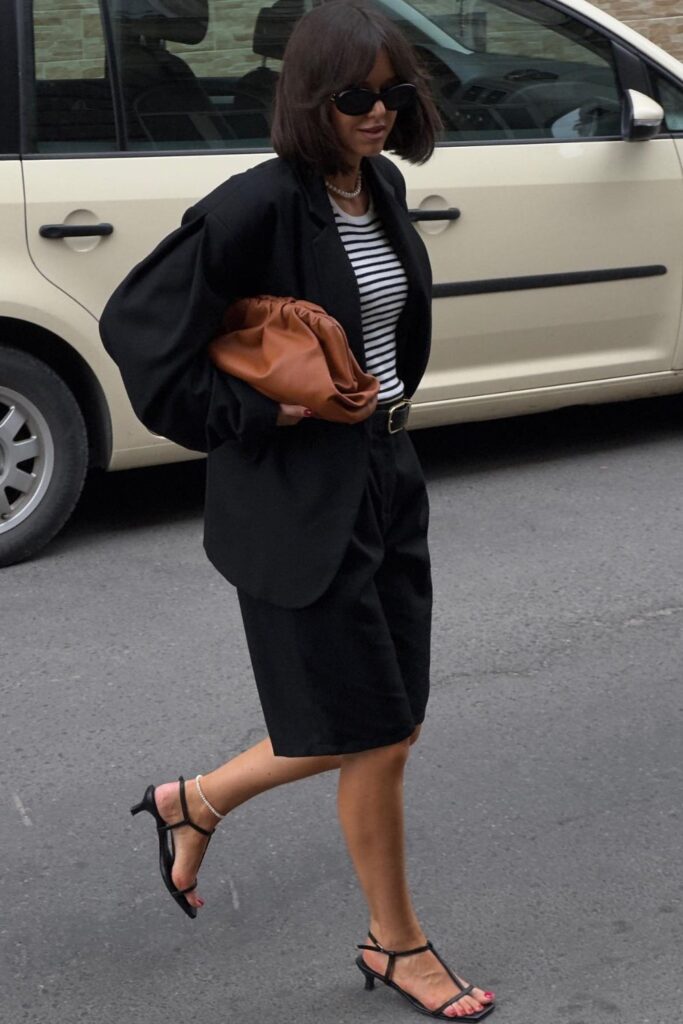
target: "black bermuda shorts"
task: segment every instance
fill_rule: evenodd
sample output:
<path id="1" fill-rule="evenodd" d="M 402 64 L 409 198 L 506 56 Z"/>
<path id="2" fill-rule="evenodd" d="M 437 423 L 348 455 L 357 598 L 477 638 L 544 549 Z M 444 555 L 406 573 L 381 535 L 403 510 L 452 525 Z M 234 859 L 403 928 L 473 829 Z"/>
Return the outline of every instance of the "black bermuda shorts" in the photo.
<path id="1" fill-rule="evenodd" d="M 237 591 L 259 697 L 275 755 L 306 756 L 349 753 L 395 743 L 407 738 L 424 718 L 429 691 L 432 590 L 427 535 L 429 513 L 428 500 L 420 464 L 407 431 L 392 434 L 373 424 L 368 476 L 352 535 L 340 567 L 328 589 L 313 603 L 302 608 L 282 608 Z"/>

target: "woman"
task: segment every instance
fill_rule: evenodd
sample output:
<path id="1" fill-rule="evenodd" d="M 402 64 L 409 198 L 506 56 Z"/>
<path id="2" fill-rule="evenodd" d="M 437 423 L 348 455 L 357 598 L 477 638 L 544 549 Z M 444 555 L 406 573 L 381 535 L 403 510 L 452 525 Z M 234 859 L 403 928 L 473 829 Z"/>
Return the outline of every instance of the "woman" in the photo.
<path id="1" fill-rule="evenodd" d="M 102 318 L 103 343 L 119 364 L 136 412 L 151 429 L 190 447 L 208 450 L 205 545 L 213 564 L 236 586 L 269 737 L 195 782 L 152 785 L 132 811 L 150 810 L 159 826 L 162 874 L 171 894 L 190 917 L 204 904 L 196 890 L 197 872 L 214 826 L 236 806 L 274 786 L 329 770 L 339 771 L 339 820 L 369 908 L 370 929 L 356 962 L 371 988 L 377 978 L 397 989 L 417 1008 L 440 1019 L 479 1020 L 493 1009 L 493 994 L 468 985 L 448 969 L 428 943 L 412 907 L 405 871 L 402 779 L 410 746 L 419 734 L 428 696 L 431 582 L 426 538 L 428 507 L 422 474 L 405 427 L 408 404 L 428 361 L 431 276 L 426 253 L 407 215 L 404 181 L 394 164 L 380 155 L 385 147 L 412 161 L 424 161 L 432 153 L 438 118 L 411 48 L 390 21 L 356 0 L 331 0 L 300 19 L 288 43 L 277 93 L 272 138 L 278 157 L 224 183 L 185 215 L 182 225 L 130 274 L 112 297 Z M 319 303 L 343 325 L 357 360 L 380 380 L 378 411 L 354 427 L 317 420 L 300 406 L 280 405 L 211 366 L 205 352 L 227 305 L 238 297 L 259 294 L 291 296 Z"/>

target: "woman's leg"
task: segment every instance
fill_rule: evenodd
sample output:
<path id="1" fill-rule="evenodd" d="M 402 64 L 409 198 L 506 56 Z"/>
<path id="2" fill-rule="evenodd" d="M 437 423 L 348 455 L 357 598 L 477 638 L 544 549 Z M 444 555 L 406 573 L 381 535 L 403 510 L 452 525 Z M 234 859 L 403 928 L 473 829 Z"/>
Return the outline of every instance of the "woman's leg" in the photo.
<path id="1" fill-rule="evenodd" d="M 404 825 L 403 777 L 411 740 L 341 757 L 338 800 L 339 817 L 350 854 L 369 907 L 371 931 L 381 945 L 389 949 L 404 950 L 423 945 L 426 939 L 413 908 L 406 877 Z M 433 1011 L 459 991 L 434 955 L 427 952 L 395 960 L 393 979 Z M 457 1017 L 482 1009 L 490 1000 L 484 991 L 475 987 L 472 993 L 444 1011 L 450 1016 Z M 384 973 L 388 959 L 385 954 L 363 951 L 364 960 L 374 970 Z"/>
<path id="2" fill-rule="evenodd" d="M 200 784 L 205 797 L 218 812 L 224 815 L 256 795 L 274 787 L 340 767 L 340 756 L 303 757 L 281 757 L 274 755 L 270 739 L 266 738 L 202 778 Z M 208 840 L 203 835 L 188 827 L 173 830 L 176 853 L 172 879 L 178 890 L 190 886 L 196 877 L 199 865 Z M 159 811 L 168 823 L 182 819 L 178 782 L 156 786 L 155 797 Z M 219 821 L 200 799 L 194 779 L 186 782 L 186 795 L 190 819 L 205 829 L 213 829 Z M 191 905 L 202 906 L 203 902 L 196 890 L 187 894 L 186 898 Z"/>

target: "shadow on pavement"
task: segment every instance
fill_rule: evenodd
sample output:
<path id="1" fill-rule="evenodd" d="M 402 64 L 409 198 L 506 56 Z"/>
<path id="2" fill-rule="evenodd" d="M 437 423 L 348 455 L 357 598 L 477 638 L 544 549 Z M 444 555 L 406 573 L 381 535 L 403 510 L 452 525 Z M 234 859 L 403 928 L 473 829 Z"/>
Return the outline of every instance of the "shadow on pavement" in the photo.
<path id="1" fill-rule="evenodd" d="M 678 395 L 672 397 L 649 399 L 603 405 L 576 406 L 552 412 L 484 422 L 468 423 L 413 432 L 412 436 L 428 479 L 456 474 L 460 475 L 546 461 L 555 461 L 580 454 L 614 451 L 636 445 L 664 442 L 683 435 L 683 399 Z"/>

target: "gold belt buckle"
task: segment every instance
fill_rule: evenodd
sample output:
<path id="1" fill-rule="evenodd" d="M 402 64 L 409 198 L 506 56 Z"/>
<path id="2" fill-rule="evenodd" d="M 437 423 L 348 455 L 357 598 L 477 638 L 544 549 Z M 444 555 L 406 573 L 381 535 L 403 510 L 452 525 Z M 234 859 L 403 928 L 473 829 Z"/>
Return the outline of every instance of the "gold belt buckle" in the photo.
<path id="1" fill-rule="evenodd" d="M 388 411 L 388 420 L 387 429 L 389 434 L 393 434 L 399 432 L 405 428 L 407 422 L 411 404 L 410 400 L 403 399 L 390 407 Z M 393 414 L 402 409 L 406 409 L 402 422 L 396 427 L 393 426 Z"/>

